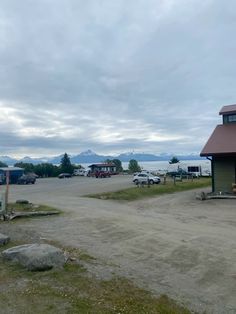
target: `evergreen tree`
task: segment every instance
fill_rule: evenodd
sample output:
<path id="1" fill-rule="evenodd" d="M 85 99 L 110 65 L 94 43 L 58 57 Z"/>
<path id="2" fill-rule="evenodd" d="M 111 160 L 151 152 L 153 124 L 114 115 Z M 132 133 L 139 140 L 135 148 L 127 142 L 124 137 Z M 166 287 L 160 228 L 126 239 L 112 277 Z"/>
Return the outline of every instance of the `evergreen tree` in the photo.
<path id="1" fill-rule="evenodd" d="M 0 167 L 7 167 L 9 166 L 5 163 L 1 161 L 0 162 Z"/>
<path id="2" fill-rule="evenodd" d="M 61 172 L 70 173 L 72 174 L 74 169 L 73 165 L 72 165 L 69 157 L 67 153 L 65 153 L 61 160 L 60 167 L 61 168 Z"/>
<path id="3" fill-rule="evenodd" d="M 173 156 L 169 162 L 169 164 L 174 164 L 179 163 L 179 159 L 175 156 Z"/>

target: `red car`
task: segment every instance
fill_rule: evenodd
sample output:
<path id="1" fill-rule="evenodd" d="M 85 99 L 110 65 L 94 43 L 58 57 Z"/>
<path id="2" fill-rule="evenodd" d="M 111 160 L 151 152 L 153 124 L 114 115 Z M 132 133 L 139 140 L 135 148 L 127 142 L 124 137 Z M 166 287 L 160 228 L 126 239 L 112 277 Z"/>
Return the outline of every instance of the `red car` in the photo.
<path id="1" fill-rule="evenodd" d="M 110 173 L 105 171 L 96 171 L 95 173 L 95 177 L 98 178 L 103 178 L 110 177 Z"/>

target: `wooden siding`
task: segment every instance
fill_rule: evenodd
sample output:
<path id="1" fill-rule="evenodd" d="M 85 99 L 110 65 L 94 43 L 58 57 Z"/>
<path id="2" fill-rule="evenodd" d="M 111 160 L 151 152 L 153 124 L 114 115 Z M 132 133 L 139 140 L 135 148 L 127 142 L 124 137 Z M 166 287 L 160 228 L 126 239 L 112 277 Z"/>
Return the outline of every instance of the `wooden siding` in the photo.
<path id="1" fill-rule="evenodd" d="M 214 167 L 214 192 L 219 192 L 219 191 L 232 193 L 232 183 L 235 183 L 235 172 L 236 158 L 234 157 L 229 158 L 229 157 L 216 157 L 213 159 Z"/>

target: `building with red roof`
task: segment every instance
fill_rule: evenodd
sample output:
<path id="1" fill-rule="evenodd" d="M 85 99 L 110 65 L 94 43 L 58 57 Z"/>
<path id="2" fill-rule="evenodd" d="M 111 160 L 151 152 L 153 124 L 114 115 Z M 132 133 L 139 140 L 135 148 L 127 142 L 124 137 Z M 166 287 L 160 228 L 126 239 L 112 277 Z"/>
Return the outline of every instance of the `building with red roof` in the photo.
<path id="1" fill-rule="evenodd" d="M 232 193 L 232 185 L 236 183 L 236 105 L 228 105 L 230 106 L 225 106 L 220 110 L 219 114 L 222 115 L 222 125 L 217 125 L 201 152 L 199 156 L 204 156 L 211 160 L 212 172 L 212 191 L 215 192 Z"/>

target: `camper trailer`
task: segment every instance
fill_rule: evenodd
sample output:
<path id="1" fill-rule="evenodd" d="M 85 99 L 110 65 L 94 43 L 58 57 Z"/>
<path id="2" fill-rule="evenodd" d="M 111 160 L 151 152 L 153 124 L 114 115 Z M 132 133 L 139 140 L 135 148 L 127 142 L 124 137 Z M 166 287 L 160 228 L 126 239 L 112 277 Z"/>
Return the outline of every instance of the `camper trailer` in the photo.
<path id="1" fill-rule="evenodd" d="M 88 176 L 90 169 L 75 169 L 73 174 L 76 176 Z"/>
<path id="2" fill-rule="evenodd" d="M 187 172 L 190 173 L 195 177 L 197 177 L 202 176 L 202 173 L 201 166 L 187 166 Z"/>
<path id="3" fill-rule="evenodd" d="M 168 169 L 167 174 L 174 175 L 182 174 L 191 175 L 194 177 L 206 176 L 206 172 L 205 169 L 202 169 L 202 166 L 198 165 L 194 165 L 183 163 L 179 163 L 177 164 L 169 165 Z M 210 171 L 208 171 L 207 174 L 209 176 Z"/>

